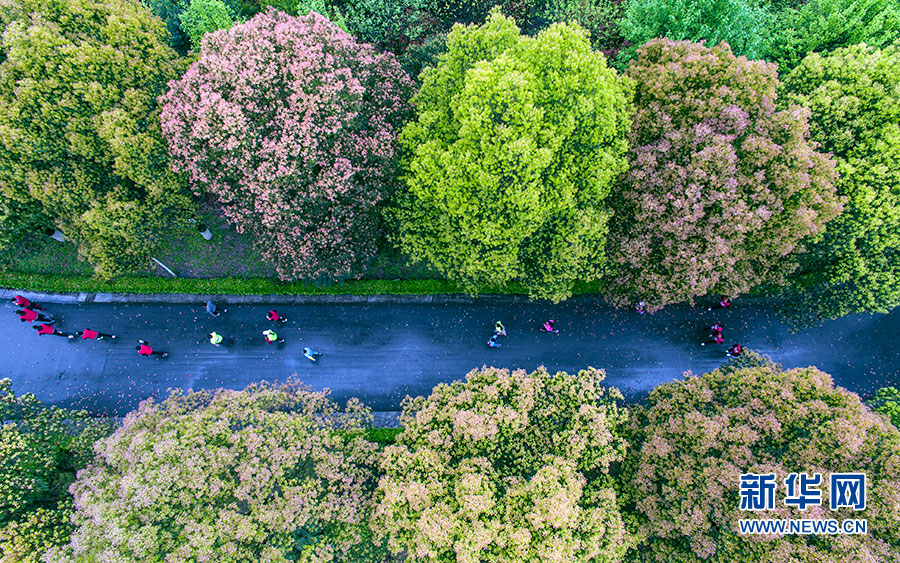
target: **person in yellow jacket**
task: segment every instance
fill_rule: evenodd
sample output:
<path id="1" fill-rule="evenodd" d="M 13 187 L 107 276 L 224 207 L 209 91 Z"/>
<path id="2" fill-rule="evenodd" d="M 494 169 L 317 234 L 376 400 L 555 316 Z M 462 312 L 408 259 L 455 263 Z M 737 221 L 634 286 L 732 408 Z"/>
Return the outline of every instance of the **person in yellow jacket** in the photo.
<path id="1" fill-rule="evenodd" d="M 223 343 L 223 337 L 217 333 L 213 332 L 209 334 L 210 342 L 213 345 L 218 347 L 219 346 Z"/>

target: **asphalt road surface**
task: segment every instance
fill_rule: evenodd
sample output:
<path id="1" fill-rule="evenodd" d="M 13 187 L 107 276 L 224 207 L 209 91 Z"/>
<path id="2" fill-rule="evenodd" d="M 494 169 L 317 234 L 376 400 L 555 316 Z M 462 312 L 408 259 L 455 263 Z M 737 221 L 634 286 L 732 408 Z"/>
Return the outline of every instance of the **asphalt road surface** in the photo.
<path id="1" fill-rule="evenodd" d="M 659 383 L 679 378 L 686 371 L 701 374 L 722 364 L 727 347 L 738 342 L 789 367 L 814 365 L 833 375 L 837 384 L 867 396 L 885 385 L 900 385 L 900 347 L 894 345 L 900 333 L 900 308 L 889 315 L 852 315 L 794 335 L 775 319 L 771 303 L 737 300 L 730 310 L 708 312 L 705 307 L 674 306 L 651 315 L 610 309 L 594 298 L 577 298 L 558 305 L 483 301 L 467 304 L 342 304 L 277 306 L 289 323 L 271 323 L 264 318 L 270 307 L 255 305 L 226 306 L 229 312 L 215 319 L 207 315 L 202 306 L 159 304 L 44 304 L 66 333 L 88 328 L 118 335 L 118 340 L 88 341 L 40 335 L 17 319 L 10 304 L 0 317 L 0 378 L 11 378 L 15 393 L 33 392 L 41 400 L 62 406 L 84 408 L 99 414 L 123 416 L 146 397 L 165 398 L 168 388 L 241 388 L 259 380 L 284 381 L 293 375 L 315 389 L 329 388 L 338 402 L 356 396 L 376 411 L 397 411 L 404 395 L 427 395 L 436 384 L 464 378 L 466 373 L 483 365 L 531 370 L 539 366 L 573 373 L 589 365 L 607 370 L 607 383 L 620 389 L 629 400 L 639 399 Z M 718 319 L 724 324 L 725 344 L 700 346 L 708 326 Z M 170 354 L 166 359 L 140 357 L 133 348 L 139 338 Z M 498 350 L 485 346 L 496 320 L 501 320 L 509 333 Z M 214 330 L 235 342 L 217 349 L 208 342 L 208 333 Z M 272 327 L 287 342 L 267 345 L 261 331 Z M 556 318 L 560 334 L 540 333 L 539 326 L 547 318 Z M 300 354 L 304 345 L 324 353 L 315 364 Z"/>

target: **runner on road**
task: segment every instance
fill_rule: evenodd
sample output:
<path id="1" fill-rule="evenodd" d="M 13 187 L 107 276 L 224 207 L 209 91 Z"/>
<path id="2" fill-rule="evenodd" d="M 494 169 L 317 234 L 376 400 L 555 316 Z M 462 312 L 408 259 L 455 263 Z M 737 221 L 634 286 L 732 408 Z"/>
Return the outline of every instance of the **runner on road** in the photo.
<path id="1" fill-rule="evenodd" d="M 278 314 L 276 310 L 270 310 L 267 315 L 267 320 L 278 322 L 287 322 L 287 319 Z"/>
<path id="2" fill-rule="evenodd" d="M 716 306 L 707 308 L 709 311 L 720 308 L 727 309 L 731 304 L 731 300 L 724 295 L 721 296 L 719 304 Z"/>
<path id="3" fill-rule="evenodd" d="M 283 343 L 284 339 L 278 337 L 277 333 L 271 330 L 264 330 L 263 334 L 266 340 L 266 343 L 271 345 L 276 342 Z"/>
<path id="4" fill-rule="evenodd" d="M 496 334 L 492 335 L 487 343 L 488 347 L 493 348 L 497 348 L 501 346 L 497 339 L 498 335 L 495 333 Z"/>
<path id="5" fill-rule="evenodd" d="M 636 305 L 636 311 L 637 313 L 642 315 L 646 313 L 646 305 L 645 301 L 641 300 Z"/>
<path id="6" fill-rule="evenodd" d="M 542 331 L 546 332 L 555 333 L 559 333 L 558 329 L 554 329 L 554 321 L 555 320 L 551 319 L 547 321 L 546 321 L 541 328 Z"/>
<path id="7" fill-rule="evenodd" d="M 218 317 L 221 314 L 227 312 L 227 309 L 223 309 L 219 310 L 215 304 L 210 301 L 206 301 L 206 309 L 207 313 L 214 317 Z"/>
<path id="8" fill-rule="evenodd" d="M 316 357 L 321 355 L 321 353 L 313 350 L 305 346 L 302 351 L 303 355 L 310 360 L 316 362 Z"/>
<path id="9" fill-rule="evenodd" d="M 52 324 L 44 323 L 40 325 L 32 325 L 33 329 L 37 330 L 39 335 L 50 335 L 63 336 L 69 339 L 73 339 L 75 335 L 68 334 L 63 332 L 56 329 Z M 52 323 L 55 321 L 50 321 Z"/>
<path id="10" fill-rule="evenodd" d="M 33 310 L 29 309 L 22 310 L 17 310 L 16 313 L 19 317 L 21 322 L 30 322 L 41 321 L 43 322 L 50 321 L 53 319 L 49 315 L 45 315 L 41 313 L 38 313 Z"/>
<path id="11" fill-rule="evenodd" d="M 710 342 L 702 342 L 700 346 L 704 346 L 708 344 L 720 344 L 724 343 L 724 338 L 721 332 L 714 331 L 709 334 Z"/>
<path id="12" fill-rule="evenodd" d="M 101 340 L 108 337 L 108 338 L 115 339 L 118 337 L 112 334 L 107 334 L 92 330 L 88 328 L 82 331 L 75 332 L 75 336 L 79 336 L 83 339 L 90 340 Z"/>
<path id="13" fill-rule="evenodd" d="M 726 353 L 726 355 L 733 357 L 737 357 L 741 355 L 742 351 L 742 346 L 739 344 L 734 344 Z"/>
<path id="14" fill-rule="evenodd" d="M 220 346 L 223 342 L 223 337 L 217 333 L 213 332 L 209 334 L 210 343 L 215 346 Z"/>
<path id="15" fill-rule="evenodd" d="M 44 311 L 43 307 L 35 303 L 20 295 L 16 295 L 11 301 L 13 303 L 18 307 L 24 309 L 30 309 L 38 311 Z"/>
<path id="16" fill-rule="evenodd" d="M 497 321 L 495 325 L 494 331 L 496 335 L 501 336 L 507 336 L 507 334 L 505 328 L 501 322 L 502 321 Z"/>
<path id="17" fill-rule="evenodd" d="M 149 357 L 152 355 L 156 355 L 162 358 L 166 357 L 168 354 L 164 352 L 155 351 L 150 347 L 148 342 L 142 340 L 138 340 L 139 345 L 135 347 L 139 354 L 144 357 Z"/>

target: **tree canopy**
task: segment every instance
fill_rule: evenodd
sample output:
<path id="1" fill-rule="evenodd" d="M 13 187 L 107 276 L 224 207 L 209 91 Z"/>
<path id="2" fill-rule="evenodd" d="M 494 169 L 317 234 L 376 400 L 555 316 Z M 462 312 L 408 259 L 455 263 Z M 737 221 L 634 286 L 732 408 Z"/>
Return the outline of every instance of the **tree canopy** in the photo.
<path id="1" fill-rule="evenodd" d="M 80 254 L 94 265 L 97 275 L 107 278 L 147 266 L 152 253 L 169 227 L 190 215 L 194 207 L 182 178 L 169 171 L 169 159 L 159 133 L 156 97 L 181 70 L 176 54 L 168 45 L 162 23 L 141 5 L 129 0 L 21 0 L 6 5 L 0 14 L 3 32 L 0 53 L 0 194 L 47 215 L 79 247 Z"/>
<path id="2" fill-rule="evenodd" d="M 817 52 L 827 53 L 836 49 L 866 42 L 870 47 L 883 47 L 900 38 L 900 0 L 809 0 L 795 6 L 787 7 L 777 13 L 765 44 L 765 60 L 779 64 L 780 73 L 786 74 L 799 64 L 808 53 Z"/>
<path id="3" fill-rule="evenodd" d="M 882 49 L 858 45 L 837 50 L 827 55 L 812 53 L 784 79 L 782 100 L 784 104 L 797 104 L 810 108 L 810 135 L 836 160 L 839 176 L 835 183 L 838 193 L 846 199 L 845 209 L 840 217 L 828 225 L 824 238 L 800 257 L 801 268 L 793 278 L 788 297 L 798 323 L 807 324 L 856 312 L 888 312 L 900 303 L 900 168 L 897 164 L 900 160 L 900 48 L 893 46 Z"/>
<path id="4" fill-rule="evenodd" d="M 590 562 L 618 562 L 629 543 L 608 474 L 610 465 L 622 459 L 627 445 L 618 432 L 628 414 L 617 406 L 618 391 L 600 386 L 605 376 L 601 370 L 589 369 L 572 376 L 562 372 L 551 374 L 542 368 L 533 373 L 486 368 L 469 373 L 464 381 L 438 385 L 429 397 L 408 398 L 403 407 L 403 432 L 397 437 L 397 445 L 387 447 L 381 460 L 382 476 L 377 491 L 372 530 L 387 536 L 389 548 L 395 553 L 405 552 L 409 561 L 474 563 L 489 560 L 499 563 Z"/>
<path id="5" fill-rule="evenodd" d="M 436 67 L 422 73 L 423 85 L 413 100 L 417 116 L 400 134 L 408 155 L 404 164 L 406 188 L 394 213 L 401 248 L 416 260 L 425 261 L 472 293 L 485 285 L 498 285 L 519 279 L 532 296 L 560 300 L 570 295 L 575 280 L 589 281 L 600 276 L 608 213 L 603 203 L 613 179 L 625 169 L 626 134 L 629 124 L 629 87 L 607 65 L 603 55 L 593 50 L 582 28 L 556 23 L 533 38 L 522 36 L 512 20 L 495 11 L 483 26 L 455 27 L 447 38 L 447 50 Z"/>
<path id="6" fill-rule="evenodd" d="M 728 44 L 734 53 L 752 59 L 762 59 L 766 31 L 770 24 L 770 12 L 755 0 L 642 0 L 628 2 L 625 12 L 618 24 L 623 37 L 633 45 L 620 53 L 620 60 L 626 61 L 633 58 L 635 51 L 651 39 L 664 37 L 676 41 L 685 40 L 697 43 L 705 41 L 707 46 L 712 47 L 724 42 Z"/>
<path id="7" fill-rule="evenodd" d="M 365 440 L 361 430 L 369 412 L 354 400 L 341 410 L 323 394 L 294 385 L 271 385 L 264 382 L 241 391 L 223 390 L 184 393 L 178 390 L 161 404 L 148 399 L 126 417 L 120 429 L 96 447 L 97 457 L 71 488 L 78 509 L 73 517 L 77 528 L 68 547 L 54 550 L 49 558 L 56 563 L 105 559 L 141 562 L 213 560 L 224 563 L 357 561 L 378 559 L 366 525 L 374 474 L 376 445 Z"/>
<path id="8" fill-rule="evenodd" d="M 239 231 L 251 234 L 261 254 L 276 265 L 280 279 L 336 280 L 359 276 L 373 258 L 382 235 L 379 206 L 392 192 L 397 131 L 407 113 L 412 82 L 391 53 L 376 54 L 370 45 L 361 44 L 315 11 L 297 18 L 271 8 L 246 22 L 206 37 L 199 58 L 163 98 L 162 127 L 178 170 L 186 172 L 195 191 L 212 195 L 229 222 Z"/>
<path id="9" fill-rule="evenodd" d="M 871 561 L 894 561 L 900 547 L 900 513 L 896 510 L 900 460 L 900 432 L 863 404 L 858 396 L 834 385 L 830 376 L 812 367 L 786 370 L 752 353 L 742 355 L 739 362 L 698 377 L 690 375 L 679 381 L 661 385 L 652 391 L 645 406 L 636 408 L 628 435 L 632 446 L 621 477 L 623 503 L 637 512 L 642 535 L 647 537 L 642 559 L 649 562 L 780 563 L 787 561 L 841 561 L 852 563 Z M 739 511 L 741 473 L 775 473 L 779 484 L 792 473 L 822 474 L 823 506 L 809 506 L 804 512 L 784 504 L 785 486 L 778 485 L 775 496 L 775 509 L 752 513 Z M 744 518 L 868 519 L 868 534 L 827 536 L 795 535 L 767 537 L 737 534 L 737 520 Z M 867 508 L 859 513 L 847 508 L 831 511 L 828 505 L 828 474 L 865 471 Z"/>
<path id="10" fill-rule="evenodd" d="M 833 185 L 834 161 L 816 151 L 816 145 L 809 140 L 808 109 L 794 106 L 780 111 L 776 106 L 778 80 L 775 65 L 734 56 L 726 44 L 711 48 L 699 44 L 658 39 L 644 45 L 626 73 L 636 82 L 634 102 L 636 110 L 630 135 L 629 170 L 613 193 L 611 205 L 615 210 L 610 240 L 611 268 L 605 292 L 613 303 L 624 306 L 642 298 L 651 310 L 711 293 L 736 295 L 764 282 L 781 283 L 797 262 L 788 255 L 801 248 L 805 237 L 820 236 L 826 223 L 842 210 Z"/>

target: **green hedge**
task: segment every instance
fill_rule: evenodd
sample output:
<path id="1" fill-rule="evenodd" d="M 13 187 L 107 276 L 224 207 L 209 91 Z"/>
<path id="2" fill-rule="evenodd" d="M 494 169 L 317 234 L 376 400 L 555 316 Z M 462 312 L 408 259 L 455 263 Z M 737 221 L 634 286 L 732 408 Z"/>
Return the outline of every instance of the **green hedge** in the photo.
<path id="1" fill-rule="evenodd" d="M 90 276 L 59 276 L 32 274 L 0 273 L 0 287 L 43 292 L 98 292 L 147 294 L 152 293 L 214 294 L 231 295 L 324 295 L 329 294 L 352 295 L 377 295 L 386 294 L 409 295 L 446 294 L 463 293 L 456 283 L 442 280 L 372 280 L 347 281 L 341 284 L 321 285 L 303 282 L 280 282 L 268 279 L 215 278 L 211 279 L 144 277 L 122 277 L 110 282 L 102 282 Z M 528 293 L 516 283 L 503 287 L 483 288 L 482 293 L 523 294 Z M 596 293 L 599 288 L 597 284 L 580 284 L 576 293 Z"/>

